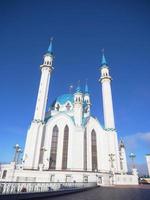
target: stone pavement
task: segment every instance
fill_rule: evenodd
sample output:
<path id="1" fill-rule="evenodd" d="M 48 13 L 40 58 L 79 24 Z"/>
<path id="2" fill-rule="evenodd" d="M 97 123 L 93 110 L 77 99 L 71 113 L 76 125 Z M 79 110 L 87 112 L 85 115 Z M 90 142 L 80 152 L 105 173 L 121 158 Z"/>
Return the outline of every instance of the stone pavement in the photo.
<path id="1" fill-rule="evenodd" d="M 54 197 L 42 199 L 45 200 L 150 200 L 150 185 L 140 185 L 138 186 L 123 186 L 105 187 L 100 187 L 92 189 L 88 191 L 80 192 L 81 193 L 72 194 L 61 196 Z"/>

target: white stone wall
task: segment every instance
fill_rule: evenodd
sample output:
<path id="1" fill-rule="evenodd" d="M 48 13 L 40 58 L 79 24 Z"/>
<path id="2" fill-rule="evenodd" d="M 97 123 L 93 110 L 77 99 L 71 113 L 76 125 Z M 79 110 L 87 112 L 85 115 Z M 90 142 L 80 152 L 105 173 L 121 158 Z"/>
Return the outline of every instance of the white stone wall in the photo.
<path id="1" fill-rule="evenodd" d="M 71 168 L 72 156 L 69 152 L 71 151 L 72 147 L 72 136 L 74 132 L 74 125 L 72 120 L 66 115 L 62 113 L 61 113 L 57 115 L 56 115 L 48 121 L 46 125 L 45 132 L 44 147 L 46 150 L 44 153 L 43 164 L 44 162 L 44 169 L 48 169 L 49 167 L 49 163 L 51 147 L 52 136 L 52 132 L 55 125 L 57 125 L 59 130 L 58 137 L 57 153 L 56 164 L 56 169 L 59 170 L 62 168 L 62 159 L 63 145 L 64 129 L 67 124 L 69 128 L 69 135 L 68 150 L 69 148 L 68 155 L 68 168 Z"/>
<path id="2" fill-rule="evenodd" d="M 87 153 L 87 162 L 88 166 L 87 168 L 88 170 L 92 170 L 92 163 L 91 156 L 92 158 L 91 151 L 91 133 L 93 129 L 95 130 L 97 139 L 97 158 L 98 170 L 105 170 L 105 171 L 109 170 L 108 155 L 108 145 L 107 136 L 97 120 L 92 117 L 90 117 L 90 119 L 87 125 L 87 148 L 88 146 Z"/>
<path id="3" fill-rule="evenodd" d="M 138 185 L 138 176 L 132 175 L 115 175 L 114 178 L 114 184 L 119 185 Z"/>
<path id="4" fill-rule="evenodd" d="M 40 122 L 32 122 L 30 127 L 27 133 L 27 135 L 25 147 L 23 159 L 23 165 L 24 169 L 38 169 L 40 154 L 41 149 L 41 145 L 43 133 L 44 124 L 43 124 Z"/>
<path id="5" fill-rule="evenodd" d="M 0 181 L 8 181 L 27 182 L 75 182 L 84 182 L 86 176 L 87 181 L 90 182 L 97 182 L 97 184 L 102 186 L 117 185 L 137 185 L 138 183 L 138 176 L 134 175 L 124 175 L 104 173 L 92 172 L 86 171 L 88 172 L 70 171 L 46 171 L 28 170 L 24 170 L 18 166 L 14 171 L 14 163 L 7 165 L 2 165 L 2 173 L 0 176 Z M 4 170 L 7 170 L 7 177 L 4 179 L 2 179 L 2 175 Z"/>

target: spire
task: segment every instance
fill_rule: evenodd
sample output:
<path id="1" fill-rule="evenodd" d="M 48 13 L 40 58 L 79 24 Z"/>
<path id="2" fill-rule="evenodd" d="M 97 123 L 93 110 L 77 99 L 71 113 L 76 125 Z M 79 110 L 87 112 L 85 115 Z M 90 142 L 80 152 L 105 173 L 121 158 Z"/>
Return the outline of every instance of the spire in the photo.
<path id="1" fill-rule="evenodd" d="M 71 85 L 73 84 L 69 85 L 69 93 L 71 94 L 72 93 L 73 85 Z"/>
<path id="2" fill-rule="evenodd" d="M 107 63 L 104 52 L 104 49 L 102 49 L 102 55 L 101 66 L 106 65 L 107 65 Z"/>
<path id="3" fill-rule="evenodd" d="M 53 53 L 52 46 L 53 37 L 52 39 L 51 37 L 50 42 L 48 49 L 48 54 L 49 52 L 52 56 Z"/>
<path id="4" fill-rule="evenodd" d="M 81 92 L 80 81 L 79 79 L 78 84 L 78 85 L 76 89 L 76 92 Z"/>
<path id="5" fill-rule="evenodd" d="M 85 93 L 89 93 L 87 81 L 87 78 L 86 80 L 85 89 Z"/>
<path id="6" fill-rule="evenodd" d="M 86 83 L 85 88 L 85 93 L 88 93 L 88 85 Z"/>
<path id="7" fill-rule="evenodd" d="M 120 147 L 124 147 L 123 148 L 125 147 L 124 144 L 123 140 L 121 138 L 120 143 Z"/>

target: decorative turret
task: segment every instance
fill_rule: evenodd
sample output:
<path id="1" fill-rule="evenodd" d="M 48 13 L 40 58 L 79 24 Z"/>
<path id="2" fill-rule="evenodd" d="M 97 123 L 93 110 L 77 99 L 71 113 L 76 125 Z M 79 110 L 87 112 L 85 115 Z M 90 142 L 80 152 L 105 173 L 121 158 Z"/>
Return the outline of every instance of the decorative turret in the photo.
<path id="1" fill-rule="evenodd" d="M 111 80 L 112 80 L 110 75 L 109 74 L 109 68 L 105 58 L 104 51 L 102 55 L 102 60 L 100 69 L 101 73 L 101 76 L 99 80 L 101 82 L 102 86 L 102 92 L 103 104 L 104 120 L 104 125 L 106 130 L 114 130 L 115 128 L 114 116 L 113 109 L 112 97 L 111 88 Z"/>
<path id="2" fill-rule="evenodd" d="M 84 101 L 84 111 L 85 117 L 89 116 L 90 114 L 90 107 L 91 105 L 89 92 L 88 87 L 87 81 L 85 87 Z"/>
<path id="3" fill-rule="evenodd" d="M 82 124 L 82 119 L 83 105 L 83 95 L 81 91 L 80 85 L 79 84 L 76 90 L 76 93 L 74 95 L 74 117 L 75 123 L 77 126 L 81 126 Z"/>
<path id="4" fill-rule="evenodd" d="M 44 60 L 43 65 L 40 66 L 42 67 L 47 66 L 51 66 L 53 69 L 52 65 L 53 57 L 52 44 L 52 40 L 51 38 L 50 44 L 48 48 L 47 52 L 44 56 Z"/>
<path id="5" fill-rule="evenodd" d="M 120 159 L 120 164 L 121 172 L 123 173 L 127 173 L 128 169 L 127 168 L 127 162 L 126 157 L 125 146 L 122 140 L 121 140 L 119 145 Z"/>
<path id="6" fill-rule="evenodd" d="M 34 117 L 34 121 L 44 121 L 45 116 L 46 106 L 48 94 L 49 85 L 51 73 L 53 69 L 52 63 L 53 61 L 52 43 L 52 42 L 52 38 L 47 52 L 44 56 L 44 61 L 42 65 L 40 66 L 41 70 L 41 79 L 39 89 L 37 100 L 35 112 Z"/>

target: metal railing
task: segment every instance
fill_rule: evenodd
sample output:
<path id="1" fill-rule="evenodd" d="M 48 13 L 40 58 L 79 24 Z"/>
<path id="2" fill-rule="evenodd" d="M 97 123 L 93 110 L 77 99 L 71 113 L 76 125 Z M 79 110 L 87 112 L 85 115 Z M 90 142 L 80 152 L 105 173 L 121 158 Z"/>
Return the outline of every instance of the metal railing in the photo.
<path id="1" fill-rule="evenodd" d="M 94 182 L 85 183 L 81 182 L 0 182 L 0 195 L 3 194 L 14 194 L 23 193 L 28 192 L 26 193 L 41 192 L 50 192 L 55 191 L 72 190 L 86 188 L 96 187 L 96 183 Z"/>

